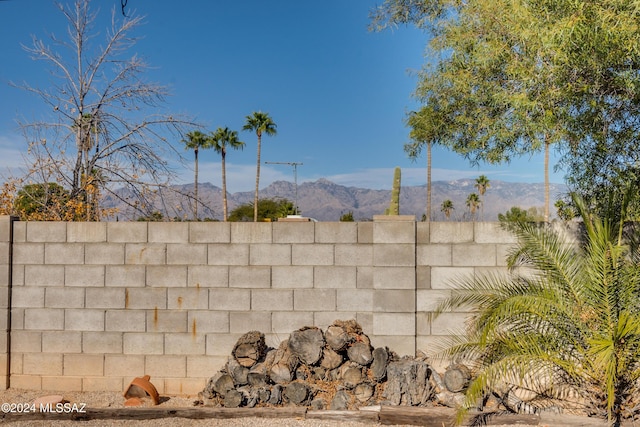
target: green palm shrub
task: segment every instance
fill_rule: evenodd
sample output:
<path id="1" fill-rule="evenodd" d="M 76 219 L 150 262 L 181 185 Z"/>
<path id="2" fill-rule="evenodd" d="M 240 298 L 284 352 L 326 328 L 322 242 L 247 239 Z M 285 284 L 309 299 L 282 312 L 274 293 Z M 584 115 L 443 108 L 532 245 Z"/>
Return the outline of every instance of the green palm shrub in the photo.
<path id="1" fill-rule="evenodd" d="M 548 224 L 515 222 L 512 229 L 518 240 L 508 258 L 509 272 L 505 274 L 490 273 L 456 281 L 450 297 L 440 304 L 438 312 L 472 306 L 475 310 L 464 333 L 452 340 L 442 355 L 453 359 L 473 361 L 474 377 L 466 392 L 465 406 L 461 408 L 459 420 L 484 397 L 493 391 L 517 388 L 531 392 L 535 397 L 528 402 L 539 409 L 554 405 L 567 406 L 576 401 L 593 415 L 606 417 L 611 425 L 618 425 L 628 413 L 633 395 L 638 392 L 638 379 L 640 375 L 640 259 L 634 227 L 624 225 L 625 212 L 617 212 L 605 218 L 597 218 L 589 214 L 583 202 L 574 198 L 583 219 L 582 230 L 578 239 L 566 237 L 572 234 Z M 568 398 L 567 391 L 573 391 L 578 395 Z"/>

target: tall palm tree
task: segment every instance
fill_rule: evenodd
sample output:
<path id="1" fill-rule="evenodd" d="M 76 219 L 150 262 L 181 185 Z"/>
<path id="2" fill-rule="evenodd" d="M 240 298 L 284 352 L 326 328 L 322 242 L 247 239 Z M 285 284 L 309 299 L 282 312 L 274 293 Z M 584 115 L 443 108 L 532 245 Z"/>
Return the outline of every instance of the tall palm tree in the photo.
<path id="1" fill-rule="evenodd" d="M 567 238 L 567 232 L 545 223 L 515 222 L 511 229 L 519 241 L 508 256 L 509 274 L 483 273 L 451 283 L 453 292 L 437 309 L 438 313 L 464 307 L 476 312 L 463 335 L 451 341 L 449 347 L 440 355 L 460 360 L 474 360 L 476 376 L 467 389 L 464 407 L 473 408 L 485 393 L 494 392 L 497 384 L 504 390 L 527 388 L 541 398 L 528 401 L 530 405 L 539 408 L 552 405 L 581 405 L 608 419 L 610 424 L 618 426 L 640 390 L 640 253 L 638 228 L 625 227 L 627 205 L 603 218 L 596 218 L 581 200 L 574 196 L 574 201 L 584 221 L 584 229 L 577 241 Z M 578 392 L 580 402 L 568 402 L 569 392 Z"/>
<path id="2" fill-rule="evenodd" d="M 476 183 L 475 186 L 478 191 L 480 198 L 483 199 L 487 189 L 490 187 L 490 181 L 485 175 L 481 175 L 476 179 Z M 485 221 L 484 220 L 484 203 L 482 203 L 481 208 L 481 220 Z M 484 202 L 484 200 L 481 201 Z"/>
<path id="3" fill-rule="evenodd" d="M 246 116 L 246 121 L 243 130 L 256 132 L 257 138 L 257 155 L 256 178 L 256 183 L 254 199 L 254 222 L 257 222 L 258 216 L 258 207 L 259 185 L 261 157 L 261 140 L 263 134 L 271 136 L 277 135 L 276 125 L 270 116 L 266 113 L 259 111 Z"/>
<path id="4" fill-rule="evenodd" d="M 452 212 L 454 208 L 453 202 L 449 199 L 442 201 L 441 208 L 441 212 L 445 213 L 445 217 L 449 220 Z"/>
<path id="5" fill-rule="evenodd" d="M 210 148 L 210 140 L 203 132 L 196 130 L 186 134 L 187 138 L 182 140 L 185 144 L 186 149 L 193 149 L 195 157 L 195 177 L 194 184 L 195 194 L 194 196 L 195 200 L 194 215 L 196 220 L 198 220 L 198 205 L 199 201 L 198 196 L 198 158 L 199 150 L 202 149 Z"/>
<path id="6" fill-rule="evenodd" d="M 223 128 L 219 127 L 210 137 L 211 141 L 211 145 L 217 154 L 221 154 L 222 183 L 223 203 L 223 221 L 227 221 L 228 215 L 227 191 L 226 182 L 226 160 L 227 146 L 233 150 L 244 149 L 245 143 L 239 140 L 238 133 L 237 131 L 232 131 L 227 127 Z"/>
<path id="7" fill-rule="evenodd" d="M 473 220 L 475 221 L 476 213 L 477 209 L 481 204 L 482 203 L 477 193 L 473 193 L 469 194 L 466 200 L 466 205 L 468 208 Z"/>

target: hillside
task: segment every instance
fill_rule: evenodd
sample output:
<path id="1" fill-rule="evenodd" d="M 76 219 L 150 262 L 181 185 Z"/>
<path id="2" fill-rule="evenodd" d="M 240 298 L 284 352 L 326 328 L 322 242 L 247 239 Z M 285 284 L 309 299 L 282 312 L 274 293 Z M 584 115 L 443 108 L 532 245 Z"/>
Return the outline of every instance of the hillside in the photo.
<path id="1" fill-rule="evenodd" d="M 325 179 L 320 179 L 314 182 L 306 182 L 298 185 L 298 203 L 303 215 L 322 221 L 337 221 L 343 213 L 352 211 L 356 220 L 369 220 L 375 215 L 383 213 L 389 203 L 391 191 L 341 186 Z M 543 208 L 544 202 L 544 187 L 542 183 L 518 183 L 498 181 L 490 181 L 490 187 L 484 196 L 483 213 L 479 212 L 477 218 L 492 221 L 497 220 L 498 213 L 504 213 L 514 206 L 526 209 L 533 207 Z M 475 180 L 466 179 L 453 181 L 438 181 L 433 183 L 432 188 L 433 220 L 444 220 L 444 216 L 440 211 L 440 204 L 447 199 L 453 200 L 454 208 L 452 220 L 462 220 L 469 219 L 466 198 L 470 193 L 475 192 Z M 191 214 L 188 196 L 193 190 L 193 184 L 173 186 L 175 193 L 165 192 L 164 204 L 158 202 L 155 208 L 169 217 L 175 216 L 189 218 Z M 415 215 L 419 221 L 426 209 L 426 185 L 420 186 L 403 186 L 401 191 L 400 214 Z M 222 217 L 222 192 L 220 188 L 209 183 L 202 183 L 199 187 L 199 194 L 205 206 L 199 209 L 201 216 L 219 219 Z M 285 181 L 276 181 L 260 191 L 260 198 L 286 198 L 293 201 L 295 196 L 295 184 Z M 241 204 L 253 202 L 253 191 L 228 194 L 229 211 Z M 113 197 L 108 197 L 104 206 L 121 208 L 119 219 L 133 219 L 136 215 L 127 212 L 123 204 Z M 566 186 L 558 184 L 551 184 L 551 203 L 566 191 Z M 119 197 L 127 197 L 121 192 Z"/>

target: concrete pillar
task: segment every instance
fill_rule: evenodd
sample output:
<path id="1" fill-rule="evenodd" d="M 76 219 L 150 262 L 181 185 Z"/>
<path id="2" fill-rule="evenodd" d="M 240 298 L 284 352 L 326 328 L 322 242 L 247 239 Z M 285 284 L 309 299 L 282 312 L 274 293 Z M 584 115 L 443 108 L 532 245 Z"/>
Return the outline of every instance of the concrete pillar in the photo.
<path id="1" fill-rule="evenodd" d="M 11 303 L 12 263 L 13 223 L 17 218 L 1 214 L 0 219 L 0 391 L 9 388 L 10 361 L 10 337 L 11 325 L 10 321 Z"/>

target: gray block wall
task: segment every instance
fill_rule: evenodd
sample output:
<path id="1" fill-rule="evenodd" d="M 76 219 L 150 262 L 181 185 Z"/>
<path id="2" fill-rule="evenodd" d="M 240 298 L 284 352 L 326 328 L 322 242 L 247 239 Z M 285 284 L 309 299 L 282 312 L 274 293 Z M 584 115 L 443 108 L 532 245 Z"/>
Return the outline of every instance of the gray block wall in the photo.
<path id="1" fill-rule="evenodd" d="M 180 223 L 108 222 L 97 223 L 23 222 L 0 216 L 0 250 L 7 261 L 0 265 L 0 301 L 6 332 L 0 340 L 0 363 L 6 367 L 3 378 L 9 387 L 44 390 L 123 390 L 135 376 L 149 375 L 161 394 L 195 394 L 203 389 L 207 379 L 223 366 L 239 336 L 253 329 L 265 333 L 269 345 L 276 347 L 292 330 L 311 325 L 325 328 L 335 320 L 357 319 L 375 346 L 386 346 L 401 355 L 430 350 L 437 339 L 462 325 L 468 313 L 445 313 L 433 321 L 429 315 L 439 300 L 450 292 L 450 279 L 492 268 L 505 269 L 504 257 L 513 240 L 495 223 L 416 223 L 413 217 L 375 217 L 373 222 Z"/>

